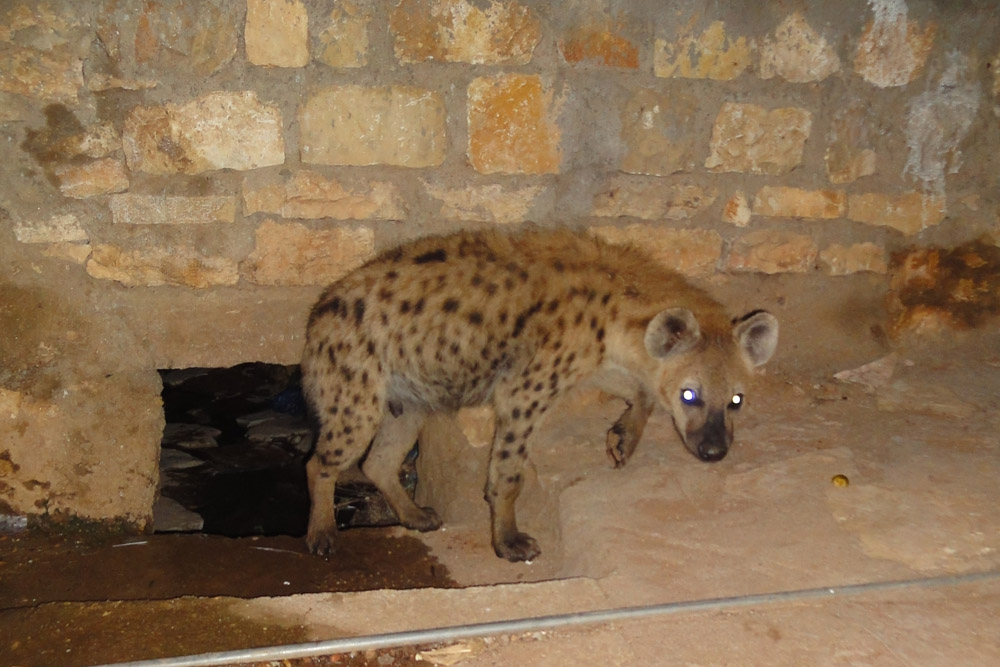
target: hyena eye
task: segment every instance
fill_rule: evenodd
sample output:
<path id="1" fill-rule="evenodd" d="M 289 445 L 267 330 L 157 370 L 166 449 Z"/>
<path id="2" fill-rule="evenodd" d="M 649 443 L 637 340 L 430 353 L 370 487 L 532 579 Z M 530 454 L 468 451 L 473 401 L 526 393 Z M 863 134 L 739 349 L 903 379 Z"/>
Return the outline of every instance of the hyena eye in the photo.
<path id="1" fill-rule="evenodd" d="M 700 405 L 701 402 L 697 391 L 689 388 L 684 388 L 681 392 L 681 400 L 684 404 L 695 406 Z"/>
<path id="2" fill-rule="evenodd" d="M 740 393 L 735 393 L 732 397 L 730 402 L 728 408 L 732 410 L 738 410 L 742 405 L 744 401 L 744 396 Z"/>

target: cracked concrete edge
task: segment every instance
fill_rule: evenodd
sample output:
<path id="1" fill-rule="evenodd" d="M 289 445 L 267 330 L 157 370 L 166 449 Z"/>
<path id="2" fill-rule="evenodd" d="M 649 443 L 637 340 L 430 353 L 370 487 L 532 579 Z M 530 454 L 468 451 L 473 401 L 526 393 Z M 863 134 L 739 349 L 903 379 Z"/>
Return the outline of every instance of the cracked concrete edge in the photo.
<path id="1" fill-rule="evenodd" d="M 379 590 L 349 593 L 320 593 L 233 601 L 229 612 L 258 622 L 304 627 L 310 641 L 474 624 L 603 609 L 609 607 L 609 601 L 595 580 L 587 578 L 571 578 L 537 583 L 504 584 L 450 589 L 431 588 L 400 590 Z"/>

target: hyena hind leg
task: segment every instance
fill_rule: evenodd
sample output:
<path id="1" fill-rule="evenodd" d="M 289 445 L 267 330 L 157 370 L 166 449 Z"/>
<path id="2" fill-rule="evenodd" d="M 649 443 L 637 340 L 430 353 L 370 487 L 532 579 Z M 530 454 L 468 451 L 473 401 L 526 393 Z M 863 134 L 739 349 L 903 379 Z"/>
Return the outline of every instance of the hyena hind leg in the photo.
<path id="1" fill-rule="evenodd" d="M 317 408 L 318 427 L 315 451 L 306 465 L 307 481 L 311 504 L 306 540 L 310 553 L 327 556 L 333 552 L 336 532 L 335 495 L 336 482 L 341 472 L 360 459 L 376 432 L 373 423 L 356 415 L 347 415 L 345 410 L 339 410 L 339 395 L 329 402 Z"/>
<path id="2" fill-rule="evenodd" d="M 336 480 L 343 468 L 351 462 L 350 460 L 334 461 L 322 450 L 318 449 L 307 462 L 306 467 L 308 489 L 311 502 L 306 540 L 309 552 L 322 556 L 329 556 L 333 553 L 336 530 L 335 497 Z"/>
<path id="3" fill-rule="evenodd" d="M 408 408 L 397 417 L 389 413 L 385 414 L 367 457 L 362 465 L 363 472 L 376 485 L 396 514 L 403 527 L 424 532 L 434 530 L 441 526 L 442 521 L 433 509 L 418 507 L 404 490 L 399 478 L 401 465 L 417 440 L 425 415 L 418 411 Z"/>

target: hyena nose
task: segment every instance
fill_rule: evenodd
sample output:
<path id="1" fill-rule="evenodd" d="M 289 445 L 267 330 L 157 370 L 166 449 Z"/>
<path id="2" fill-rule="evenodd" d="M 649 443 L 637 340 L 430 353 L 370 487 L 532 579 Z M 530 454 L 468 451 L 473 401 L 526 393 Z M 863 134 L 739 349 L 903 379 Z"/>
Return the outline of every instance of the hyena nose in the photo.
<path id="1" fill-rule="evenodd" d="M 708 443 L 701 443 L 698 448 L 698 455 L 701 460 L 707 462 L 716 462 L 722 460 L 726 455 L 728 450 L 725 445 Z"/>

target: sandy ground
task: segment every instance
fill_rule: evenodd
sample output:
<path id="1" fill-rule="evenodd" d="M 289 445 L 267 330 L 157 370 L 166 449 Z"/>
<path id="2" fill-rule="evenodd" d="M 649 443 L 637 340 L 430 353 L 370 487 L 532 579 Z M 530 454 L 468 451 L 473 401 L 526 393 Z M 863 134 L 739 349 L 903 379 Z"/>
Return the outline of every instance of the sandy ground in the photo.
<path id="1" fill-rule="evenodd" d="M 910 582 L 895 588 L 674 610 L 670 614 L 566 628 L 496 634 L 450 642 L 299 660 L 299 664 L 626 665 L 958 665 L 1000 665 L 1000 434 L 1000 347 L 994 334 L 967 341 L 956 353 L 902 353 L 865 376 L 871 385 L 767 376 L 749 400 L 735 449 L 720 464 L 702 464 L 682 449 L 667 415 L 655 414 L 632 461 L 622 470 L 611 469 L 604 452 L 604 434 L 621 406 L 591 398 L 570 401 L 550 422 L 534 456 L 535 469 L 519 506 L 523 527 L 539 537 L 544 554 L 531 565 L 498 561 L 488 546 L 485 505 L 467 521 L 422 536 L 395 529 L 360 531 L 345 541 L 362 560 L 326 563 L 305 555 L 297 540 L 233 541 L 209 549 L 180 541 L 121 547 L 79 539 L 38 543 L 8 537 L 0 543 L 0 663 L 16 665 L 79 665 L 302 642 L 583 611 L 894 581 Z M 102 570 L 112 550 L 131 555 Z M 160 561 L 140 550 L 163 549 Z M 973 580 L 941 578 L 987 573 Z"/>

